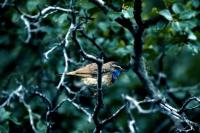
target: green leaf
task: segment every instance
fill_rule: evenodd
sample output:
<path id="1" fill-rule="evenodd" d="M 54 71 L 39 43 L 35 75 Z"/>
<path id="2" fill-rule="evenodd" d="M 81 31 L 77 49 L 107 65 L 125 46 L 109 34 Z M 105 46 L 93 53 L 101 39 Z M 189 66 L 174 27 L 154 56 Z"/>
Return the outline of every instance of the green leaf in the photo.
<path id="1" fill-rule="evenodd" d="M 116 18 L 120 17 L 120 13 L 116 12 L 109 12 L 108 14 L 109 20 L 110 18 L 113 22 Z"/>
<path id="2" fill-rule="evenodd" d="M 85 9 L 90 9 L 95 7 L 94 3 L 93 5 L 92 2 L 87 2 L 87 0 L 79 0 L 81 1 L 77 2 L 78 6 L 80 6 L 84 8 Z"/>
<path id="3" fill-rule="evenodd" d="M 181 31 L 182 30 L 180 24 L 180 22 L 176 21 L 174 22 L 172 22 L 171 25 L 173 30 L 177 32 Z"/>
<path id="4" fill-rule="evenodd" d="M 197 40 L 197 38 L 195 34 L 191 31 L 188 33 L 188 39 L 191 40 L 195 40 L 193 41 Z"/>
<path id="5" fill-rule="evenodd" d="M 169 10 L 167 9 L 163 9 L 165 10 L 161 10 L 159 13 L 159 14 L 168 20 L 171 21 L 173 20 L 173 18 Z"/>
<path id="6" fill-rule="evenodd" d="M 130 16 L 127 10 L 122 10 L 122 13 L 125 18 L 130 18 Z"/>
<path id="7" fill-rule="evenodd" d="M 166 27 L 166 23 L 162 22 L 158 22 L 155 26 L 155 30 L 161 30 L 165 28 Z"/>
<path id="8" fill-rule="evenodd" d="M 100 22 L 98 25 L 98 26 L 102 31 L 107 32 L 107 30 L 109 27 L 109 25 L 108 24 L 104 22 Z"/>
<path id="9" fill-rule="evenodd" d="M 177 14 L 179 14 L 184 11 L 184 9 L 182 5 L 177 3 L 175 3 L 174 5 L 173 3 L 172 10 L 173 12 Z"/>
<path id="10" fill-rule="evenodd" d="M 59 16 L 56 21 L 59 25 L 61 25 L 65 24 L 65 23 L 67 19 L 68 14 L 67 16 L 67 14 L 63 14 Z"/>
<path id="11" fill-rule="evenodd" d="M 191 52 L 192 50 L 192 55 L 195 55 L 199 53 L 199 49 L 198 46 L 194 45 L 196 44 L 189 43 L 187 46 L 187 47 Z"/>
<path id="12" fill-rule="evenodd" d="M 198 24 L 198 20 L 194 19 L 190 20 L 184 21 L 181 21 L 179 22 L 182 30 L 187 29 L 191 29 L 195 28 Z"/>
<path id="13" fill-rule="evenodd" d="M 200 1 L 198 0 L 192 0 L 192 5 L 196 8 L 198 8 L 200 5 Z"/>
<path id="14" fill-rule="evenodd" d="M 0 111 L 1 117 L 0 118 L 0 122 L 2 122 L 8 119 L 9 119 L 11 113 L 7 111 L 3 108 L 1 108 Z"/>
<path id="15" fill-rule="evenodd" d="M 0 133 L 8 133 L 9 131 L 9 126 L 8 122 L 2 124 L 1 122 L 0 129 Z"/>
<path id="16" fill-rule="evenodd" d="M 39 131 L 41 132 L 45 132 L 46 131 L 46 127 L 44 123 L 41 122 L 43 121 L 38 121 L 36 124 L 37 129 L 41 130 Z"/>
<path id="17" fill-rule="evenodd" d="M 133 16 L 133 9 L 131 8 L 126 9 L 128 10 L 122 10 L 122 13 L 125 18 L 132 18 Z"/>
<path id="18" fill-rule="evenodd" d="M 189 10 L 191 11 L 185 11 L 180 14 L 180 19 L 185 20 L 186 19 L 190 19 L 196 16 L 197 15 L 196 11 Z"/>
<path id="19" fill-rule="evenodd" d="M 118 56 L 122 57 L 127 55 L 131 53 L 132 53 L 132 46 L 128 45 L 129 46 L 119 48 L 115 50 L 115 52 Z"/>

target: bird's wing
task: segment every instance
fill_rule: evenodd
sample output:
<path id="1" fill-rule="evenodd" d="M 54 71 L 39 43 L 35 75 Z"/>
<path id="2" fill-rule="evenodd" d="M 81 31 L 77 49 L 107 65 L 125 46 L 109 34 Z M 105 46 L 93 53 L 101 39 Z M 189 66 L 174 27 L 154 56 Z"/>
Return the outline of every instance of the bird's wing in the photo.
<path id="1" fill-rule="evenodd" d="M 111 62 L 108 62 L 104 64 L 103 63 L 102 69 L 103 73 L 106 73 L 111 71 L 112 63 L 113 65 L 114 61 L 109 61 Z"/>
<path id="2" fill-rule="evenodd" d="M 96 76 L 97 72 L 97 67 L 96 63 L 92 63 L 90 64 L 89 64 L 83 67 L 71 72 L 66 73 L 66 75 L 73 76 L 88 77 L 92 77 Z M 111 61 L 110 62 L 103 64 L 102 68 L 102 72 L 105 73 L 110 72 L 111 70 L 111 65 L 115 62 Z"/>
<path id="3" fill-rule="evenodd" d="M 97 71 L 97 65 L 94 63 L 90 63 L 92 64 L 89 64 L 84 67 L 78 69 L 74 71 L 66 73 L 66 75 L 74 76 L 87 77 L 92 77 L 92 75 L 95 75 Z"/>

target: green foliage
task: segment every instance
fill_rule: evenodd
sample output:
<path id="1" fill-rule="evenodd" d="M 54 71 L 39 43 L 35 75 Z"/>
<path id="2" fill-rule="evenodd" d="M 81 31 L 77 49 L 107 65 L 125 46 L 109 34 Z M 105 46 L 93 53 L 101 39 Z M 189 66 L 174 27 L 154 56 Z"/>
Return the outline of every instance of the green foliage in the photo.
<path id="1" fill-rule="evenodd" d="M 165 9 L 163 10 L 162 10 L 158 13 L 167 19 L 168 21 L 172 21 L 173 19 L 171 14 L 169 10 Z"/>

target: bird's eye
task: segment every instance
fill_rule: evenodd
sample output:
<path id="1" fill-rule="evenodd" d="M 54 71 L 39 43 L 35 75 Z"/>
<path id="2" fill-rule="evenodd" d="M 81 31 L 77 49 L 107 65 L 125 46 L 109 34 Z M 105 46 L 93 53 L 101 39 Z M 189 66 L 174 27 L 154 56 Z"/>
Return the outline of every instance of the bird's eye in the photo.
<path id="1" fill-rule="evenodd" d="M 112 83 L 114 83 L 116 79 L 120 76 L 121 72 L 121 70 L 117 69 L 113 71 L 112 74 Z"/>

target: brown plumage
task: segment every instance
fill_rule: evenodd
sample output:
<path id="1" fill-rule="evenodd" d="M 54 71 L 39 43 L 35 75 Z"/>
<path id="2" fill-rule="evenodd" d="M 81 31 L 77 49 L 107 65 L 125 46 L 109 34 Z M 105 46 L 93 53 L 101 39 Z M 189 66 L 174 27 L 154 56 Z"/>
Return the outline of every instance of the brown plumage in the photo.
<path id="1" fill-rule="evenodd" d="M 81 82 L 86 85 L 96 85 L 97 83 L 97 65 L 94 63 L 90 63 L 92 64 L 89 64 L 83 67 L 71 72 L 66 73 L 67 76 L 76 76 L 81 78 Z M 103 73 L 102 80 L 102 84 L 107 86 L 111 84 L 112 84 L 112 71 L 117 68 L 118 69 L 122 69 L 121 67 L 116 65 L 116 62 L 112 61 L 108 62 L 104 64 L 103 63 L 102 70 L 102 75 Z"/>

